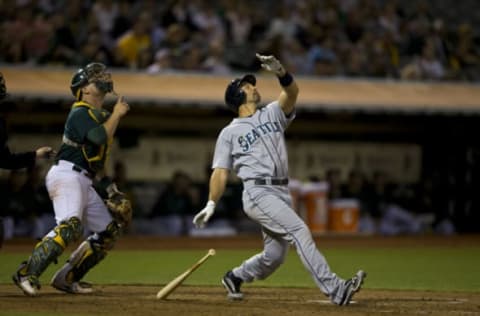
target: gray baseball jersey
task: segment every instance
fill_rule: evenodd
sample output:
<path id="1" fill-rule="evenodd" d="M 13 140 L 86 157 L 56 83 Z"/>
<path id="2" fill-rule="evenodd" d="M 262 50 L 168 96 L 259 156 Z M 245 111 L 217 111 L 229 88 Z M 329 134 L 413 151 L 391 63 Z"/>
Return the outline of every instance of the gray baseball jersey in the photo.
<path id="1" fill-rule="evenodd" d="M 219 136 L 216 145 L 213 163 L 213 168 L 220 168 L 233 169 L 240 178 L 245 181 L 249 179 L 270 177 L 275 178 L 288 178 L 288 160 L 284 138 L 284 132 L 295 116 L 293 113 L 288 119 L 279 106 L 277 100 L 264 107 L 259 109 L 251 117 L 236 118 L 226 127 L 222 131 Z"/>
<path id="2" fill-rule="evenodd" d="M 231 123 L 222 130 L 217 140 L 212 168 L 222 168 L 234 170 L 238 177 L 242 179 L 244 184 L 243 201 L 244 210 L 247 215 L 262 226 L 264 241 L 264 251 L 244 261 L 240 266 L 233 269 L 234 275 L 247 282 L 268 277 L 283 263 L 290 244 L 294 245 L 300 258 L 320 289 L 331 298 L 333 302 L 339 303 L 345 291 L 345 281 L 332 273 L 324 257 L 316 247 L 309 229 L 293 209 L 290 194 L 287 185 L 256 185 L 254 179 L 283 179 L 288 178 L 288 160 L 284 135 L 286 129 L 295 117 L 295 112 L 287 117 L 279 105 L 277 100 L 258 110 L 254 114 L 248 117 L 235 118 Z"/>

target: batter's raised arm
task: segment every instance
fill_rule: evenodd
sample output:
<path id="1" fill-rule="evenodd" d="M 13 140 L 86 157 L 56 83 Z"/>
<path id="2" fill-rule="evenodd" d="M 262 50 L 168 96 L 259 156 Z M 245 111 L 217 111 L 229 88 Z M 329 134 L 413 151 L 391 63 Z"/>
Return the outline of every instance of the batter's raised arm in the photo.
<path id="1" fill-rule="evenodd" d="M 256 53 L 256 57 L 260 60 L 262 68 L 268 71 L 272 72 L 276 74 L 278 78 L 283 90 L 280 95 L 278 99 L 279 104 L 283 111 L 287 116 L 292 113 L 295 108 L 295 106 L 299 90 L 297 85 L 291 74 L 287 72 L 279 60 L 272 55 L 268 56 L 257 54 Z"/>
<path id="2" fill-rule="evenodd" d="M 204 208 L 200 212 L 196 214 L 193 220 L 193 224 L 198 228 L 203 228 L 213 214 L 215 209 L 216 204 L 219 200 L 223 194 L 227 183 L 229 170 L 221 168 L 215 168 L 212 173 L 210 178 L 209 189 L 209 200 Z"/>

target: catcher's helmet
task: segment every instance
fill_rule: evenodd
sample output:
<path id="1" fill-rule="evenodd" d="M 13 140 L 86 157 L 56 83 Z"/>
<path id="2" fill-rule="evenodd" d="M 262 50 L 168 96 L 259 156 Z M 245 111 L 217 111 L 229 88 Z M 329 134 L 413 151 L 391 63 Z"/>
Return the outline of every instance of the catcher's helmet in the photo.
<path id="1" fill-rule="evenodd" d="M 238 112 L 238 108 L 246 101 L 246 96 L 245 92 L 241 88 L 243 83 L 249 83 L 255 86 L 256 84 L 256 77 L 251 74 L 247 74 L 241 78 L 237 78 L 231 81 L 227 87 L 225 93 L 225 102 L 227 106 L 235 112 Z"/>
<path id="2" fill-rule="evenodd" d="M 106 73 L 106 66 L 101 63 L 91 63 L 83 68 L 81 68 L 76 72 L 72 78 L 71 84 L 70 86 L 72 94 L 78 99 L 80 99 L 80 89 L 86 85 L 90 83 L 95 83 L 95 84 L 99 90 L 105 93 L 112 92 L 113 90 L 113 82 L 110 73 Z"/>
<path id="3" fill-rule="evenodd" d="M 0 100 L 1 100 L 7 97 L 7 91 L 5 81 L 2 73 L 0 71 Z"/>

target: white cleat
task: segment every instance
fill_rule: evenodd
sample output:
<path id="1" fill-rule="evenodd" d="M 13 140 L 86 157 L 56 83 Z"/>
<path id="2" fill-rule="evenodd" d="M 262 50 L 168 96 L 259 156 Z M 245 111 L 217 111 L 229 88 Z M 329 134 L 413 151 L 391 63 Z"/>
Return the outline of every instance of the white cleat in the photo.
<path id="1" fill-rule="evenodd" d="M 69 282 L 66 279 L 67 274 L 71 271 L 71 265 L 67 262 L 61 269 L 56 272 L 51 281 L 51 285 L 58 290 L 69 293 L 74 294 L 89 294 L 94 292 L 92 285 L 86 282 L 79 281 Z"/>
<path id="2" fill-rule="evenodd" d="M 20 273 L 21 270 L 25 268 L 27 262 L 23 262 L 20 266 L 18 270 L 16 272 L 12 277 L 13 282 L 22 290 L 25 295 L 30 296 L 36 296 L 37 294 L 37 290 L 40 289 L 40 284 L 37 277 L 36 277 L 32 275 L 26 275 L 22 276 Z"/>

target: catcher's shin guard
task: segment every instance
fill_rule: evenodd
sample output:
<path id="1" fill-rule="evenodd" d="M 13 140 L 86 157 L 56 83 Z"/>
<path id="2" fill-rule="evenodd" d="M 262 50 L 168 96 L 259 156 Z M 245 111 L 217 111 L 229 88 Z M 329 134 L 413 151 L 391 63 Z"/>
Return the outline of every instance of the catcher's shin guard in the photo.
<path id="1" fill-rule="evenodd" d="M 35 247 L 28 261 L 26 266 L 23 270 L 25 275 L 31 275 L 40 276 L 48 266 L 52 262 L 58 258 L 63 252 L 66 247 L 72 242 L 78 240 L 82 233 L 82 226 L 80 221 L 77 217 L 73 217 L 66 221 L 62 222 L 43 238 Z"/>
<path id="2" fill-rule="evenodd" d="M 115 222 L 111 222 L 107 227 L 105 231 L 99 233 L 95 233 L 87 238 L 72 254 L 67 262 L 56 275 L 56 276 L 64 278 L 66 280 L 58 280 L 54 277 L 52 284 L 56 282 L 65 282 L 70 284 L 74 282 L 78 282 L 85 276 L 87 272 L 105 258 L 108 250 L 112 249 L 119 233 L 119 228 Z"/>

